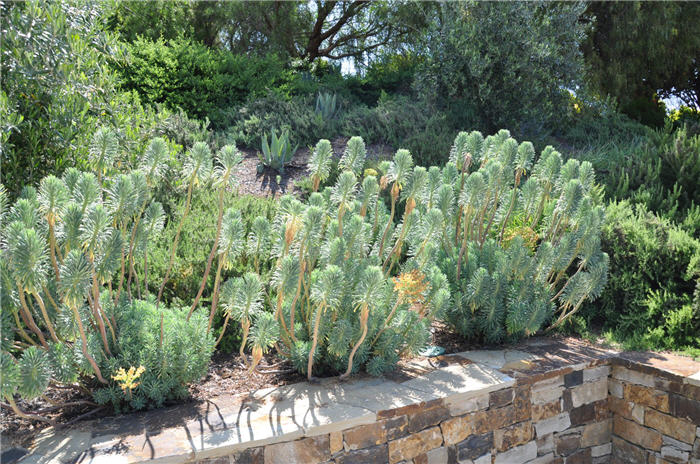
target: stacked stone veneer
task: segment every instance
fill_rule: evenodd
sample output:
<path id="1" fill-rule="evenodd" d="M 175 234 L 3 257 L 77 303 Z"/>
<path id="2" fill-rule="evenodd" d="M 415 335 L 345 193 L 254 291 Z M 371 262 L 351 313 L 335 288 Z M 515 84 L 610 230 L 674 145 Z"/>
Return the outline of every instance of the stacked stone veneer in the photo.
<path id="1" fill-rule="evenodd" d="M 612 437 L 613 463 L 700 463 L 700 387 L 686 382 L 676 376 L 663 372 L 646 371 L 630 363 L 614 362 L 609 383 L 609 408 L 613 415 L 613 433 Z"/>
<path id="2" fill-rule="evenodd" d="M 686 358 L 642 353 L 616 353 L 564 343 L 528 347 L 531 351 L 506 350 L 465 352 L 435 360 L 417 360 L 390 378 L 362 378 L 343 383 L 330 378 L 318 385 L 303 383 L 271 388 L 236 397 L 221 397 L 196 409 L 184 405 L 160 411 L 95 421 L 73 430 L 49 431 L 38 438 L 21 464 L 68 463 L 136 463 L 140 462 L 218 464 L 353 464 L 378 463 L 429 464 L 541 464 L 608 463 L 613 464 L 700 463 L 700 364 Z"/>
<path id="3" fill-rule="evenodd" d="M 249 449 L 227 457 L 204 459 L 201 463 L 324 463 L 351 464 L 374 463 L 411 463 L 415 464 L 452 463 L 496 464 L 593 463 L 610 462 L 612 450 L 611 435 L 613 420 L 608 405 L 608 378 L 611 367 L 604 365 L 576 370 L 568 369 L 523 379 L 510 387 L 466 398 L 460 395 L 381 412 L 377 416 L 377 422 L 314 437 Z"/>

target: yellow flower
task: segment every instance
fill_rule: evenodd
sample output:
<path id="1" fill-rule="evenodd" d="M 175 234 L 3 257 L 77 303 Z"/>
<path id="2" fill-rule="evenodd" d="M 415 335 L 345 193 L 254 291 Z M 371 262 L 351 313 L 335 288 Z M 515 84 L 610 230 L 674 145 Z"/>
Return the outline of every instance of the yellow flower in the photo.
<path id="1" fill-rule="evenodd" d="M 112 376 L 112 379 L 118 382 L 123 391 L 130 394 L 133 389 L 137 387 L 140 383 L 135 381 L 145 372 L 145 368 L 142 365 L 135 369 L 132 365 L 127 372 L 124 368 L 120 368 L 115 375 Z"/>

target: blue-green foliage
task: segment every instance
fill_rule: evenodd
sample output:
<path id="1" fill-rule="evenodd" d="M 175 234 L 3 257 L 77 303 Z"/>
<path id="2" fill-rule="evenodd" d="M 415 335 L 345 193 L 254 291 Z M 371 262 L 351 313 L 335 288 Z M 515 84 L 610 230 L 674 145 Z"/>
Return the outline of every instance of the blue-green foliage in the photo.
<path id="1" fill-rule="evenodd" d="M 207 332 L 207 319 L 203 313 L 195 313 L 190 320 L 186 320 L 187 310 L 169 309 L 163 306 L 157 307 L 152 303 L 140 300 L 135 300 L 117 307 L 114 312 L 118 328 L 116 350 L 112 358 L 97 358 L 102 371 L 111 381 L 110 386 L 94 390 L 95 401 L 102 404 L 111 403 L 116 410 L 159 407 L 168 402 L 185 398 L 188 394 L 188 384 L 198 381 L 205 375 L 214 346 L 213 334 Z M 146 369 L 137 380 L 139 384 L 131 393 L 124 391 L 112 378 L 121 367 L 127 370 L 131 367 L 137 368 L 141 365 Z M 109 299 L 104 299 L 106 304 L 110 305 Z"/>

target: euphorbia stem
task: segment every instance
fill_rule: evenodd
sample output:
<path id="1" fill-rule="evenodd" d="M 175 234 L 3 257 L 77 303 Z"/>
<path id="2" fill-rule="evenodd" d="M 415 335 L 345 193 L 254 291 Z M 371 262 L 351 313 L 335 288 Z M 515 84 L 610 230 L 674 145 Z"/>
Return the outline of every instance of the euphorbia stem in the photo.
<path id="1" fill-rule="evenodd" d="M 27 326 L 37 335 L 43 348 L 48 349 L 48 345 L 41 331 L 36 324 L 27 304 L 24 294 L 24 291 L 19 283 L 17 285 L 19 299 L 21 304 L 22 313 L 22 318 Z"/>
<path id="2" fill-rule="evenodd" d="M 219 196 L 217 224 L 215 239 L 207 261 L 204 274 L 198 291 L 187 317 L 187 322 L 196 308 L 202 295 L 210 272 L 214 257 L 217 251 L 222 224 L 223 212 L 223 200 L 225 188 L 221 186 Z"/>
<path id="3" fill-rule="evenodd" d="M 312 379 L 312 370 L 314 353 L 316 349 L 318 341 L 318 334 L 320 322 L 321 314 L 325 308 L 325 302 L 321 302 L 317 310 L 315 317 L 311 349 L 309 355 L 307 366 L 307 379 L 310 380 Z"/>
<path id="4" fill-rule="evenodd" d="M 191 203 L 192 189 L 193 188 L 194 176 L 192 176 L 188 185 L 186 204 L 182 217 L 178 225 L 171 250 L 169 261 L 163 281 L 159 289 L 157 297 L 156 307 L 159 306 L 162 296 L 164 288 L 168 280 L 172 268 L 179 239 L 185 219 L 188 215 Z"/>
<path id="5" fill-rule="evenodd" d="M 39 294 L 35 289 L 32 293 L 35 298 L 36 299 L 45 322 L 50 334 L 51 338 L 58 344 L 59 340 L 55 332 L 55 330 L 52 324 L 47 311 L 43 300 Z"/>
<path id="6" fill-rule="evenodd" d="M 391 207 L 390 216 L 382 236 L 380 244 L 379 255 L 380 260 L 382 257 L 384 248 L 384 244 L 390 227 L 393 222 L 395 211 L 395 206 L 396 200 L 398 196 L 398 186 L 395 182 L 391 193 Z"/>
<path id="7" fill-rule="evenodd" d="M 38 420 L 49 424 L 55 427 L 56 423 L 54 421 L 38 414 L 32 413 L 27 413 L 21 410 L 16 404 L 13 397 L 8 394 L 7 399 L 9 404 L 14 413 L 18 416 L 25 419 L 30 420 Z"/>
<path id="8" fill-rule="evenodd" d="M 21 323 L 19 319 L 17 311 L 13 310 L 10 312 L 12 312 L 15 322 L 18 333 L 19 332 L 20 336 L 26 340 L 33 346 L 37 346 L 37 343 L 32 339 L 29 336 L 23 328 Z"/>
<path id="9" fill-rule="evenodd" d="M 354 356 L 366 337 L 368 331 L 368 327 L 367 322 L 369 314 L 369 308 L 367 304 L 363 302 L 360 316 L 360 320 L 362 328 L 362 332 L 361 336 L 354 346 L 349 356 L 348 362 L 348 366 L 346 372 L 339 377 L 343 379 L 350 375 L 352 371 L 353 363 Z"/>
<path id="10" fill-rule="evenodd" d="M 218 300 L 218 292 L 220 280 L 221 270 L 226 260 L 226 253 L 219 255 L 219 260 L 215 277 L 210 313 L 209 318 L 207 333 L 211 330 L 216 309 Z"/>
<path id="11" fill-rule="evenodd" d="M 51 261 L 53 266 L 57 282 L 60 282 L 60 272 L 56 256 L 56 244 L 54 226 L 54 221 L 52 217 L 48 218 L 49 234 L 49 244 Z"/>
<path id="12" fill-rule="evenodd" d="M 87 340 L 83 325 L 78 311 L 76 305 L 69 305 L 73 313 L 75 319 L 78 326 L 79 333 L 81 338 L 81 349 L 83 354 L 93 369 L 99 381 L 104 384 L 107 384 L 107 381 L 103 378 L 100 370 L 96 362 L 93 357 L 89 354 L 87 344 Z"/>
<path id="13" fill-rule="evenodd" d="M 227 328 L 228 323 L 230 318 L 230 314 L 227 313 L 225 317 L 221 332 L 215 343 L 214 347 L 216 348 L 222 339 Z"/>
<path id="14" fill-rule="evenodd" d="M 385 330 L 390 322 L 399 305 L 401 300 L 398 297 L 395 303 L 385 321 L 382 328 L 377 334 L 374 338 L 371 344 L 372 346 L 376 343 L 380 336 Z"/>
<path id="15" fill-rule="evenodd" d="M 499 237 L 499 243 L 502 243 L 503 238 L 506 227 L 515 204 L 517 192 L 518 187 L 520 182 L 521 172 L 519 171 L 516 173 L 514 186 L 510 204 L 508 211 L 503 222 Z"/>
<path id="16" fill-rule="evenodd" d="M 244 362 L 247 368 L 250 366 L 244 352 L 245 344 L 246 344 L 249 331 L 250 327 L 250 321 L 244 315 L 244 319 L 241 322 L 242 330 L 243 334 L 239 351 L 240 355 Z"/>

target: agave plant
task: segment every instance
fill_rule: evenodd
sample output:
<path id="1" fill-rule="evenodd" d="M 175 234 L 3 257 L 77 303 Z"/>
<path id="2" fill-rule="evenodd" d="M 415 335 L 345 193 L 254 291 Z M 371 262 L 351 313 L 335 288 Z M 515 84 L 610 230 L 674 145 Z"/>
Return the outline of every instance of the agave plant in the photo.
<path id="1" fill-rule="evenodd" d="M 268 142 L 267 136 L 263 135 L 261 143 L 262 154 L 258 152 L 258 156 L 262 165 L 277 171 L 283 173 L 285 165 L 289 163 L 297 150 L 298 146 L 292 147 L 288 132 L 284 129 L 278 137 L 274 129 L 270 132 L 270 141 Z"/>
<path id="2" fill-rule="evenodd" d="M 315 110 L 316 115 L 324 121 L 329 121 L 335 119 L 337 119 L 341 111 L 341 106 L 337 100 L 337 96 L 338 95 L 324 92 L 319 92 L 316 99 Z"/>

